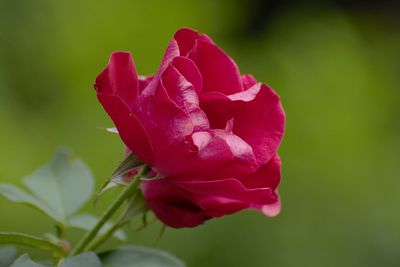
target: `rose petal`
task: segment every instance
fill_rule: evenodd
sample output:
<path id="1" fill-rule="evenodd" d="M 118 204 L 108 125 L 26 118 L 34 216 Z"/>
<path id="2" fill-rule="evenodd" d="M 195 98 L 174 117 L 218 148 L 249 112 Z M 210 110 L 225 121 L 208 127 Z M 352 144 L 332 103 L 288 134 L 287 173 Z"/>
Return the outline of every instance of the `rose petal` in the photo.
<path id="1" fill-rule="evenodd" d="M 194 203 L 190 194 L 172 183 L 165 179 L 157 179 L 155 180 L 146 180 L 142 181 L 141 186 L 144 196 L 149 207 L 162 222 L 171 227 L 177 228 L 188 227 L 194 227 L 202 223 L 206 220 L 210 219 L 210 216 L 206 215 L 201 208 Z"/>
<path id="2" fill-rule="evenodd" d="M 241 76 L 242 81 L 244 89 L 245 90 L 249 89 L 251 87 L 257 83 L 257 80 L 250 74 L 245 74 Z"/>
<path id="3" fill-rule="evenodd" d="M 208 195 L 200 195 L 196 194 L 193 195 L 195 203 L 204 209 L 204 213 L 212 217 L 219 217 L 235 213 L 245 209 L 249 208 L 249 203 L 240 201 L 233 199 L 216 196 Z"/>
<path id="4" fill-rule="evenodd" d="M 206 35 L 204 34 L 200 34 L 196 31 L 188 28 L 182 28 L 177 31 L 174 35 L 174 39 L 178 44 L 181 56 L 187 56 L 188 53 L 192 50 L 195 45 L 197 40 L 201 40 L 206 42 L 213 43 L 211 39 Z"/>
<path id="5" fill-rule="evenodd" d="M 175 184 L 184 189 L 192 193 L 218 197 L 223 198 L 230 199 L 243 202 L 248 203 L 248 206 L 253 205 L 263 205 L 273 203 L 276 201 L 277 197 L 271 188 L 256 188 L 252 189 L 246 188 L 238 179 L 230 178 L 232 179 L 227 179 L 208 181 L 174 181 Z"/>
<path id="6" fill-rule="evenodd" d="M 208 120 L 204 112 L 200 109 L 198 97 L 195 90 L 193 85 L 185 79 L 185 77 L 180 73 L 177 70 L 173 65 L 170 65 L 164 73 L 162 77 L 161 84 L 164 88 L 171 100 L 188 115 L 191 119 L 194 127 L 194 131 L 209 129 L 209 125 Z"/>
<path id="7" fill-rule="evenodd" d="M 132 151 L 140 158 L 144 160 L 147 164 L 152 164 L 153 160 L 153 150 L 149 140 L 148 134 L 146 132 L 143 126 L 136 116 L 129 110 L 128 106 L 124 103 L 120 97 L 106 94 L 98 93 L 97 96 L 102 105 L 113 121 L 116 127 L 121 138 L 124 142 L 127 147 Z"/>
<path id="8" fill-rule="evenodd" d="M 197 94 L 201 93 L 202 87 L 202 78 L 200 72 L 192 60 L 189 59 L 184 57 L 177 57 L 173 60 L 172 64 L 176 69 L 178 72 L 184 76 L 186 80 L 192 84 Z"/>
<path id="9" fill-rule="evenodd" d="M 254 205 L 251 207 L 260 211 L 265 215 L 269 217 L 274 217 L 278 215 L 280 213 L 281 209 L 281 201 L 279 195 L 278 195 L 276 202 L 270 204 L 264 205 Z"/>
<path id="10" fill-rule="evenodd" d="M 240 180 L 247 188 L 257 188 L 268 187 L 274 190 L 278 187 L 280 181 L 281 175 L 281 161 L 278 155 L 276 153 L 268 163 L 263 165 L 255 172 L 247 176 L 241 177 Z"/>
<path id="11" fill-rule="evenodd" d="M 226 126 L 228 121 L 233 118 L 234 114 L 234 106 L 229 98 L 225 95 L 219 92 L 211 91 L 213 92 L 208 92 L 201 94 L 200 99 L 200 107 L 207 115 L 210 125 L 211 129 L 224 129 Z"/>
<path id="12" fill-rule="evenodd" d="M 215 177 L 225 178 L 230 177 L 234 177 L 238 175 L 245 175 L 253 172 L 257 169 L 257 164 L 251 147 L 239 137 L 223 130 L 213 130 L 205 132 L 197 132 L 192 135 L 188 142 L 195 146 L 196 150 L 193 151 L 191 155 L 186 156 L 180 163 L 181 175 L 169 175 L 179 178 L 186 179 L 189 177 L 201 177 L 206 180 L 215 179 Z"/>
<path id="13" fill-rule="evenodd" d="M 233 132 L 242 138 L 251 145 L 258 162 L 261 164 L 265 164 L 275 155 L 283 136 L 285 124 L 285 115 L 281 105 L 279 96 L 269 87 L 263 84 L 252 101 L 241 100 L 236 96 L 234 100 L 235 107 L 234 126 Z M 246 91 L 251 92 L 258 85 L 256 85 Z"/>
<path id="14" fill-rule="evenodd" d="M 138 79 L 134 63 L 131 54 L 128 52 L 114 52 L 111 56 L 109 62 L 107 66 L 98 76 L 95 83 L 95 88 L 98 93 L 112 95 L 120 97 L 128 106 L 132 111 L 135 107 L 135 105 L 138 95 Z"/>
<path id="15" fill-rule="evenodd" d="M 280 213 L 281 209 L 281 202 L 279 198 L 278 197 L 278 201 L 275 202 L 275 203 L 267 205 L 263 205 L 261 209 L 261 210 L 266 216 L 273 217 L 277 216 Z"/>
<path id="16" fill-rule="evenodd" d="M 244 91 L 233 94 L 227 96 L 230 100 L 234 101 L 238 101 L 249 102 L 255 99 L 260 91 L 262 85 L 259 83 Z"/>
<path id="17" fill-rule="evenodd" d="M 167 144 L 163 146 L 163 150 L 157 149 L 155 153 L 157 159 L 155 162 L 154 167 L 157 171 L 165 176 L 172 176 L 178 179 L 185 179 L 198 176 L 206 180 L 214 179 L 216 176 L 221 178 L 232 177 L 239 175 L 248 175 L 256 170 L 257 164 L 253 153 L 251 147 L 238 137 L 230 133 L 227 133 L 222 130 L 217 132 L 197 132 L 190 136 L 183 142 L 178 142 L 173 145 Z M 164 144 L 161 140 L 158 145 Z M 154 148 L 157 145 L 153 143 Z"/>
<path id="18" fill-rule="evenodd" d="M 229 119 L 234 118 L 233 133 L 239 136 L 252 147 L 258 163 L 262 165 L 266 163 L 275 155 L 278 148 L 284 132 L 285 116 L 279 97 L 271 88 L 263 84 L 256 84 L 245 91 L 227 96 L 217 92 L 208 92 L 202 95 L 200 99 L 200 106 L 207 115 L 212 128 L 224 128 Z"/>
<path id="19" fill-rule="evenodd" d="M 184 141 L 186 136 L 191 134 L 193 131 L 193 124 L 190 118 L 187 114 L 168 98 L 166 92 L 162 93 L 163 91 L 162 87 L 159 87 L 157 96 L 151 96 L 140 98 L 139 103 L 138 111 L 136 115 L 142 124 L 149 137 L 150 142 L 153 148 L 153 166 L 159 173 L 166 174 L 170 172 L 175 173 L 178 164 L 182 157 L 185 157 L 187 152 Z M 164 93 L 164 97 L 160 96 Z"/>
<path id="20" fill-rule="evenodd" d="M 186 28 L 184 28 L 179 30 L 175 33 L 174 37 L 170 42 L 165 52 L 158 71 L 144 92 L 145 95 L 153 94 L 156 89 L 160 79 L 162 75 L 174 58 L 181 56 L 186 56 L 187 53 L 192 50 L 195 43 L 199 40 L 206 42 L 212 43 L 211 39 L 205 35 L 201 35 L 196 31 Z M 195 89 L 198 90 L 198 84 L 194 82 Z M 184 75 L 186 73 L 181 73 Z"/>
<path id="21" fill-rule="evenodd" d="M 200 40 L 197 40 L 195 47 L 193 48 L 188 57 L 194 61 L 200 72 L 203 78 L 203 91 L 217 91 L 226 94 L 232 94 L 238 92 L 243 91 L 243 87 L 239 70 L 235 62 L 224 52 L 214 44 Z"/>

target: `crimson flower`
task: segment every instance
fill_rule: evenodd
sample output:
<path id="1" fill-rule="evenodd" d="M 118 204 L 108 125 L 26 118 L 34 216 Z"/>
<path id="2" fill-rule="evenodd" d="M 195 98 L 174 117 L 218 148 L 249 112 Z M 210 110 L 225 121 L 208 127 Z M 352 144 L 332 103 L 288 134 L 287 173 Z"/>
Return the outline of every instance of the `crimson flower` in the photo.
<path id="1" fill-rule="evenodd" d="M 184 27 L 176 32 L 167 48 L 159 69 L 155 75 L 148 77 L 138 76 L 132 57 L 128 52 L 117 52 L 113 53 L 107 66 L 98 76 L 95 83 L 98 99 L 113 121 L 122 140 L 130 151 L 139 157 L 157 173 L 159 178 L 141 181 L 141 189 L 148 205 L 159 219 L 167 225 L 175 228 L 196 226 L 211 218 L 218 217 L 250 208 L 259 210 L 270 217 L 279 214 L 280 202 L 276 192 L 281 176 L 281 162 L 277 152 L 284 132 L 285 116 L 279 97 L 268 85 L 257 82 L 255 78 L 248 74 L 241 75 L 235 62 L 206 35 Z"/>

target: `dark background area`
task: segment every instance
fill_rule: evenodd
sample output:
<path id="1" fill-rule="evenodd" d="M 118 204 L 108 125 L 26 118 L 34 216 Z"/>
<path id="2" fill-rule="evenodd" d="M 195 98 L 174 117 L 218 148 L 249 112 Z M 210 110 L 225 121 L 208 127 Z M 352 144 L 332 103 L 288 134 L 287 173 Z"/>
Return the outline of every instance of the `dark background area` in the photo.
<path id="1" fill-rule="evenodd" d="M 157 223 L 139 233 L 127 228 L 132 243 L 162 248 L 175 254 L 192 267 L 250 266 L 255 267 L 280 266 L 334 267 L 400 266 L 400 192 L 400 125 L 399 121 L 400 107 L 400 36 L 399 1 L 317 1 L 224 1 L 207 1 L 159 0 L 133 1 L 129 0 L 103 1 L 0 0 L 0 181 L 18 183 L 22 177 L 47 161 L 60 144 L 73 148 L 92 168 L 99 186 L 123 157 L 123 146 L 118 137 L 105 132 L 100 128 L 112 126 L 111 121 L 98 103 L 91 86 L 96 76 L 105 66 L 112 51 L 132 51 L 140 75 L 148 75 L 156 71 L 167 44 L 177 28 L 187 26 L 206 33 L 237 62 L 243 73 L 253 73 L 258 80 L 270 84 L 281 96 L 287 115 L 287 130 L 280 151 L 283 162 L 283 177 L 280 190 L 283 201 L 283 212 L 276 218 L 267 218 L 252 210 L 210 221 L 196 229 L 168 230 L 161 239 L 157 240 L 161 225 Z M 55 230 L 50 221 L 39 213 L 0 198 L 0 231 L 21 231 L 38 234 Z M 88 205 L 85 209 L 94 212 L 94 206 Z M 82 232 L 72 232 L 76 239 Z"/>

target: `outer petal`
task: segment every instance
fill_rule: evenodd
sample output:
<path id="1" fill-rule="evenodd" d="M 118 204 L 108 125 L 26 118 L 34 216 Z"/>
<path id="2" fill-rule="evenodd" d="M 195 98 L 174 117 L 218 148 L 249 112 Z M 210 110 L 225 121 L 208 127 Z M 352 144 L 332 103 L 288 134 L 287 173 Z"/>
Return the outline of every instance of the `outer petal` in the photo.
<path id="1" fill-rule="evenodd" d="M 194 203 L 202 208 L 206 214 L 212 217 L 219 217 L 237 212 L 249 208 L 253 208 L 259 210 L 268 216 L 276 216 L 280 210 L 280 204 L 279 197 L 274 193 L 272 189 L 267 187 L 251 189 L 247 188 L 238 179 L 223 179 L 225 180 L 205 181 L 200 181 L 174 182 L 175 184 L 189 192 L 192 196 Z"/>
<path id="2" fill-rule="evenodd" d="M 169 143 L 157 149 L 157 145 L 165 144 L 168 141 L 163 141 L 163 136 L 157 139 L 158 144 L 152 143 L 155 148 L 155 159 L 154 168 L 164 176 L 168 177 L 172 176 L 176 179 L 188 179 L 189 177 L 198 176 L 205 180 L 210 180 L 216 177 L 226 178 L 235 175 L 246 175 L 255 171 L 257 167 L 257 164 L 251 147 L 238 137 L 230 133 L 216 132 L 197 132 L 192 135 L 187 137 L 185 141 L 181 142 Z"/>
<path id="3" fill-rule="evenodd" d="M 117 96 L 110 95 L 106 94 L 98 93 L 97 95 L 99 100 L 113 121 L 118 130 L 119 135 L 124 142 L 126 146 L 138 156 L 150 165 L 153 161 L 153 150 L 150 143 L 148 136 L 141 123 L 135 115 L 131 112 L 126 104 Z"/>
<path id="4" fill-rule="evenodd" d="M 263 165 L 255 172 L 249 175 L 240 178 L 240 181 L 248 188 L 259 188 L 268 187 L 274 190 L 278 187 L 281 177 L 281 161 L 278 155 L 276 153 L 268 163 Z"/>
<path id="5" fill-rule="evenodd" d="M 146 180 L 141 183 L 141 187 L 145 198 L 149 206 L 160 220 L 167 225 L 175 228 L 188 227 L 194 227 L 202 223 L 206 220 L 211 218 L 210 216 L 206 215 L 202 209 L 193 202 L 192 195 L 165 179 L 160 179 L 156 180 Z"/>
<path id="6" fill-rule="evenodd" d="M 251 189 L 247 188 L 237 179 L 230 178 L 232 179 L 227 179 L 208 181 L 174 181 L 174 183 L 178 185 L 182 188 L 192 193 L 223 198 L 230 199 L 247 203 L 249 207 L 252 204 L 262 205 L 276 202 L 277 197 L 271 188 L 266 187 L 262 188 L 257 188 Z"/>
<path id="7" fill-rule="evenodd" d="M 177 31 L 174 35 L 174 41 L 175 39 L 178 44 L 181 57 L 182 56 L 187 56 L 188 53 L 193 49 L 195 45 L 197 40 L 201 40 L 206 42 L 213 43 L 211 39 L 206 35 L 204 34 L 200 34 L 196 31 L 188 28 L 182 28 Z"/>
<path id="8" fill-rule="evenodd" d="M 111 56 L 108 64 L 106 68 L 100 73 L 96 79 L 95 86 L 97 92 L 99 93 L 118 96 L 127 104 L 130 109 L 134 109 L 138 94 L 139 87 L 138 83 L 138 79 L 134 63 L 130 53 L 128 52 L 114 52 Z"/>
<path id="9" fill-rule="evenodd" d="M 266 205 L 261 206 L 261 212 L 267 216 L 272 217 L 276 216 L 280 213 L 281 209 L 281 201 L 279 197 L 278 196 L 278 200 L 274 203 Z"/>
<path id="10" fill-rule="evenodd" d="M 233 199 L 223 197 L 208 195 L 200 194 L 202 195 L 198 194 L 193 196 L 197 204 L 204 209 L 204 213 L 212 217 L 220 217 L 238 212 L 251 206 L 248 202 L 244 202 Z"/>
<path id="11" fill-rule="evenodd" d="M 229 119 L 234 118 L 233 133 L 239 136 L 251 146 L 259 164 L 263 165 L 269 161 L 275 154 L 278 148 L 284 132 L 285 120 L 285 115 L 278 95 L 269 87 L 263 84 L 257 84 L 244 91 L 227 96 L 217 92 L 212 92 L 206 93 L 201 96 L 200 103 L 202 108 L 206 113 L 212 127 L 223 128 Z"/>
<path id="12" fill-rule="evenodd" d="M 260 88 L 253 100 L 247 101 L 244 96 L 241 100 L 238 96 L 230 97 L 235 102 L 235 120 L 233 132 L 238 135 L 251 145 L 257 159 L 260 164 L 265 164 L 275 155 L 284 133 L 285 123 L 285 115 L 281 105 L 279 96 L 269 87 L 263 84 L 258 88 Z M 246 91 L 252 91 L 252 88 L 256 88 L 259 86 L 255 85 Z"/>
<path id="13" fill-rule="evenodd" d="M 231 133 L 226 132 L 222 130 L 213 130 L 193 133 L 187 140 L 187 145 L 192 154 L 182 159 L 176 167 L 179 171 L 177 175 L 165 175 L 172 176 L 177 179 L 185 180 L 191 177 L 200 177 L 205 180 L 215 179 L 215 177 L 225 178 L 237 175 L 245 175 L 253 172 L 257 169 L 257 164 L 251 147 L 239 137 Z"/>
<path id="14" fill-rule="evenodd" d="M 267 188 L 249 189 L 245 187 L 236 179 L 229 179 L 214 181 L 197 181 L 183 182 L 170 178 L 150 180 L 143 181 L 141 187 L 144 195 L 149 206 L 154 212 L 159 219 L 169 226 L 177 228 L 186 227 L 194 227 L 213 217 L 218 217 L 234 213 L 247 208 L 253 208 L 263 210 L 267 212 L 271 211 L 277 201 L 277 196 L 271 189 Z M 271 208 L 267 211 L 267 206 Z"/>
<path id="15" fill-rule="evenodd" d="M 251 205 L 251 208 L 258 210 L 268 217 L 274 217 L 278 215 L 280 213 L 281 209 L 281 201 L 279 195 L 277 195 L 278 197 L 276 201 L 274 203 L 262 205 Z"/>
<path id="16" fill-rule="evenodd" d="M 246 90 L 253 86 L 253 85 L 257 84 L 257 82 L 255 78 L 250 74 L 245 74 L 241 76 L 242 81 L 244 89 Z"/>
<path id="17" fill-rule="evenodd" d="M 217 91 L 226 94 L 232 94 L 238 92 L 243 91 L 243 87 L 239 70 L 235 62 L 219 48 L 214 44 L 200 40 L 197 40 L 196 45 L 190 53 L 188 57 L 193 60 L 200 71 L 203 78 L 203 90 L 208 91 Z"/>

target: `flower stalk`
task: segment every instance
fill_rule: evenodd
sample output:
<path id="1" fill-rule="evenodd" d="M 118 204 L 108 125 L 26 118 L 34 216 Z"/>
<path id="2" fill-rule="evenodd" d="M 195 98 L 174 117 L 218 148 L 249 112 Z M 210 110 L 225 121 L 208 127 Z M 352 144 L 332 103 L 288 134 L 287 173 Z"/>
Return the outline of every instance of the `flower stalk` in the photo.
<path id="1" fill-rule="evenodd" d="M 126 224 L 126 221 L 125 223 L 121 223 L 119 220 L 113 224 L 108 230 L 96 239 L 93 240 L 87 247 L 84 251 L 92 251 L 99 247 L 100 246 L 113 235 L 114 232 Z"/>
<path id="2" fill-rule="evenodd" d="M 121 193 L 106 210 L 94 227 L 88 232 L 84 235 L 73 250 L 71 254 L 76 255 L 85 251 L 87 251 L 87 247 L 93 240 L 104 225 L 115 213 L 121 206 L 124 202 L 138 191 L 141 177 L 145 175 L 151 168 L 145 164 L 142 169 L 138 173 L 132 180 L 128 186 L 124 188 L 124 189 Z M 100 240 L 102 244 L 110 235 L 106 235 L 104 240 Z M 114 231 L 121 226 L 117 224 L 113 230 Z"/>

